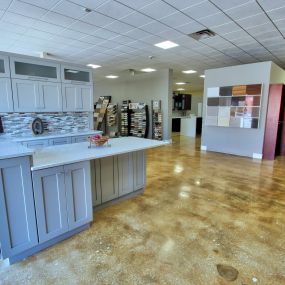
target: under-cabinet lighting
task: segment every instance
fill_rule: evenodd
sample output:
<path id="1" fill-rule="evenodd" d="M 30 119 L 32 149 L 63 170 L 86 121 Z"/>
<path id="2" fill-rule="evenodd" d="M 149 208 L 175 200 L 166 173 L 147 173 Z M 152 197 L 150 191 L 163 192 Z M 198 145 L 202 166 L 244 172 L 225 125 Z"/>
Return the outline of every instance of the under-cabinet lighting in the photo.
<path id="1" fill-rule="evenodd" d="M 120 76 L 114 75 L 108 75 L 104 77 L 111 79 L 115 79 L 119 77 Z"/>
<path id="2" fill-rule="evenodd" d="M 176 82 L 176 85 L 185 85 L 187 83 L 185 82 Z"/>
<path id="3" fill-rule="evenodd" d="M 92 68 L 95 69 L 102 67 L 102 66 L 94 64 L 87 64 L 87 66 Z"/>
<path id="4" fill-rule="evenodd" d="M 186 71 L 182 71 L 182 73 L 188 74 L 192 74 L 198 72 L 194 70 L 184 70 Z"/>
<path id="5" fill-rule="evenodd" d="M 66 70 L 66 72 L 70 73 L 74 73 L 75 74 L 79 73 L 79 71 L 70 69 Z"/>
<path id="6" fill-rule="evenodd" d="M 177 91 L 184 91 L 186 89 L 182 88 L 178 88 Z"/>
<path id="7" fill-rule="evenodd" d="M 200 75 L 201 78 L 205 78 L 205 75 Z"/>
<path id="8" fill-rule="evenodd" d="M 157 69 L 149 68 L 145 68 L 140 70 L 143 72 L 155 72 L 156 70 Z"/>
<path id="9" fill-rule="evenodd" d="M 173 42 L 169 41 L 165 41 L 160 43 L 155 44 L 155 46 L 163 49 L 168 49 L 173 48 L 179 46 L 179 45 Z"/>

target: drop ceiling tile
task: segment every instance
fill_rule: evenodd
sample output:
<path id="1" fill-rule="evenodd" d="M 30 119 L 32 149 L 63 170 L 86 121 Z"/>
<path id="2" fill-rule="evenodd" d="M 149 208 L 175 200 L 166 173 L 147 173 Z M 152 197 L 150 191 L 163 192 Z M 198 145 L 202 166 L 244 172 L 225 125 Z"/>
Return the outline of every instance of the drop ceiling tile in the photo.
<path id="1" fill-rule="evenodd" d="M 92 34 L 99 28 L 95 26 L 84 22 L 78 21 L 75 22 L 75 23 L 69 26 L 70 29 L 87 34 L 93 35 Z"/>
<path id="2" fill-rule="evenodd" d="M 261 25 L 265 23 L 266 23 L 270 22 L 268 18 L 264 13 L 260 13 L 253 16 L 242 19 L 238 19 L 237 22 L 240 25 L 245 29 L 256 26 Z"/>
<path id="3" fill-rule="evenodd" d="M 263 13 L 262 9 L 259 6 L 255 1 L 251 1 L 247 3 L 236 7 L 228 10 L 226 10 L 223 12 L 232 18 L 232 19 L 236 20 L 254 16 L 255 15 L 262 13 Z"/>
<path id="4" fill-rule="evenodd" d="M 102 27 L 111 23 L 115 20 L 114 19 L 110 17 L 103 15 L 95 11 L 92 12 L 87 14 L 87 15 L 80 19 L 81 21 L 86 22 L 93 25 L 100 27 Z"/>
<path id="5" fill-rule="evenodd" d="M 33 5 L 49 10 L 50 9 L 61 0 L 48 0 L 50 1 L 44 0 L 23 0 L 23 2 Z"/>
<path id="6" fill-rule="evenodd" d="M 220 35 L 223 35 L 228 33 L 233 32 L 240 30 L 240 28 L 236 23 L 232 22 L 222 25 L 213 27 L 211 27 L 210 26 L 211 30 Z"/>
<path id="7" fill-rule="evenodd" d="M 230 33 L 224 34 L 223 37 L 224 38 L 228 40 L 230 40 L 242 38 L 246 36 L 248 36 L 248 34 L 243 30 L 241 29 Z"/>
<path id="8" fill-rule="evenodd" d="M 128 46 L 132 47 L 136 49 L 142 49 L 150 47 L 148 46 L 150 45 L 146 43 L 141 41 L 135 41 L 133 42 L 128 44 Z"/>
<path id="9" fill-rule="evenodd" d="M 60 26 L 54 25 L 50 23 L 44 22 L 39 20 L 34 22 L 33 27 L 34 28 L 38 30 L 44 31 L 46 32 L 53 33 L 57 34 L 62 32 L 64 28 Z"/>
<path id="10" fill-rule="evenodd" d="M 265 41 L 275 38 L 282 38 L 282 37 L 278 31 L 276 30 L 277 31 L 262 32 L 264 33 L 255 34 L 254 37 L 256 39 L 259 41 L 267 40 Z"/>
<path id="11" fill-rule="evenodd" d="M 32 18 L 38 19 L 41 17 L 46 13 L 47 13 L 47 10 L 37 7 L 33 5 L 27 4 L 23 2 L 17 1 L 14 0 L 9 7 L 7 11 L 15 13 Z"/>
<path id="12" fill-rule="evenodd" d="M 79 32 L 74 30 L 68 29 L 66 29 L 62 31 L 61 32 L 60 34 L 65 37 L 71 39 L 78 39 L 82 38 L 84 34 L 81 32 Z"/>
<path id="13" fill-rule="evenodd" d="M 190 7 L 183 10 L 183 13 L 185 13 L 194 19 L 197 19 L 211 15 L 216 14 L 221 11 L 219 9 L 215 7 L 216 6 L 207 1 L 205 1 Z"/>
<path id="14" fill-rule="evenodd" d="M 285 4 L 284 0 L 258 0 L 259 4 L 262 6 L 265 11 L 267 11 L 280 8 L 285 6 Z"/>
<path id="15" fill-rule="evenodd" d="M 75 23 L 75 19 L 74 19 L 70 17 L 66 16 L 53 12 L 48 12 L 48 13 L 44 15 L 41 19 L 41 20 L 57 25 L 61 26 L 66 27 L 70 26 L 72 23 Z"/>
<path id="16" fill-rule="evenodd" d="M 159 19 L 159 21 L 171 27 L 175 28 L 175 27 L 183 25 L 187 23 L 192 22 L 191 18 L 190 18 L 184 14 L 180 12 L 176 12 L 174 13 L 169 15 L 163 18 Z"/>
<path id="17" fill-rule="evenodd" d="M 94 36 L 88 35 L 83 37 L 82 38 L 81 36 L 80 41 L 86 42 L 91 44 L 96 45 L 105 41 L 105 40 Z"/>
<path id="18" fill-rule="evenodd" d="M 133 27 L 127 24 L 123 23 L 119 21 L 114 21 L 114 22 L 104 27 L 104 28 L 116 33 L 123 34 L 133 29 Z"/>
<path id="19" fill-rule="evenodd" d="M 176 31 L 177 30 L 183 33 L 188 34 L 199 31 L 200 30 L 207 28 L 203 25 L 202 25 L 195 21 L 191 21 L 193 22 L 190 22 L 186 24 L 176 27 Z"/>
<path id="20" fill-rule="evenodd" d="M 267 13 L 269 16 L 273 21 L 277 21 L 280 20 L 285 19 L 285 6 L 279 9 L 275 9 L 267 12 Z"/>
<path id="21" fill-rule="evenodd" d="M 208 27 L 215 26 L 217 26 L 225 24 L 232 22 L 232 20 L 227 16 L 224 13 L 220 12 L 216 14 L 215 14 L 205 17 L 201 18 L 197 21 L 200 21 L 198 22 Z"/>
<path id="22" fill-rule="evenodd" d="M 113 38 L 113 37 L 117 36 L 117 33 L 113 32 L 103 28 L 99 29 L 95 31 L 93 31 L 95 32 L 91 34 L 95 36 L 96 36 L 100 38 L 107 39 Z"/>
<path id="23" fill-rule="evenodd" d="M 182 0 L 166 0 L 164 1 L 171 5 L 177 9 L 181 10 L 187 8 L 191 6 L 196 5 L 200 3 L 206 1 L 204 0 L 186 0 L 188 1 Z"/>
<path id="24" fill-rule="evenodd" d="M 276 33 L 276 29 L 274 25 L 270 22 L 266 23 L 265 23 L 261 25 L 253 27 L 247 29 L 248 33 L 252 35 L 253 36 L 257 35 L 258 34 L 263 34 L 267 32 L 275 31 Z"/>
<path id="25" fill-rule="evenodd" d="M 123 35 L 119 35 L 119 36 L 112 38 L 112 41 L 122 44 L 126 44 L 130 43 L 134 41 L 135 40 L 131 38 Z"/>
<path id="26" fill-rule="evenodd" d="M 219 0 L 211 0 L 214 4 L 218 6 L 220 9 L 225 10 L 233 8 L 237 6 L 239 6 L 249 2 L 253 0 L 250 0 Z"/>
<path id="27" fill-rule="evenodd" d="M 159 37 L 169 40 L 175 40 L 175 39 L 180 37 L 183 36 L 183 33 L 177 31 L 173 29 L 169 29 L 165 31 L 158 34 Z"/>
<path id="28" fill-rule="evenodd" d="M 22 34 L 26 32 L 28 28 L 26 27 L 25 27 L 18 25 L 6 22 L 2 22 L 0 26 L 3 31 L 5 31 L 15 33 Z M 2 37 L 2 34 L 1 35 Z"/>
<path id="29" fill-rule="evenodd" d="M 279 30 L 284 30 L 285 28 L 285 19 L 281 19 L 283 20 L 274 21 L 274 23 L 277 27 Z"/>
<path id="30" fill-rule="evenodd" d="M 94 45 L 86 42 L 85 42 L 77 40 L 75 40 L 71 42 L 70 45 L 74 47 L 77 47 L 81 49 L 87 49 L 93 46 Z"/>
<path id="31" fill-rule="evenodd" d="M 119 2 L 136 10 L 141 8 L 147 5 L 156 1 L 157 0 L 135 0 L 137 1 L 131 0 L 117 0 L 117 2 Z"/>
<path id="32" fill-rule="evenodd" d="M 84 16 L 89 13 L 84 11 L 84 8 L 73 3 L 65 0 L 61 0 L 52 10 L 54 12 L 56 12 L 62 15 L 71 17 L 72 18 L 77 19 Z"/>
<path id="33" fill-rule="evenodd" d="M 141 26 L 140 29 L 141 29 L 147 32 L 155 34 L 160 33 L 168 29 L 169 28 L 165 25 L 156 21 L 154 21 L 146 25 Z"/>
<path id="34" fill-rule="evenodd" d="M 53 35 L 50 33 L 45 32 L 30 28 L 26 33 L 27 36 L 29 36 L 45 40 L 51 38 Z"/>
<path id="35" fill-rule="evenodd" d="M 8 9 L 8 8 L 12 2 L 12 0 L 1 0 L 0 3 L 0 8 L 1 10 L 5 10 Z"/>
<path id="36" fill-rule="evenodd" d="M 144 7 L 139 10 L 140 12 L 149 16 L 155 19 L 159 19 L 163 17 L 165 17 L 176 12 L 177 10 L 168 4 L 162 1 L 158 0 Z"/>
<path id="37" fill-rule="evenodd" d="M 101 5 L 107 2 L 105 1 L 107 0 L 95 0 L 97 1 L 91 0 L 69 0 L 69 1 L 74 3 L 75 4 L 91 9 L 95 9 L 99 7 Z"/>
<path id="38" fill-rule="evenodd" d="M 162 38 L 158 36 L 152 35 L 153 36 L 146 37 L 140 40 L 142 41 L 149 44 L 153 45 L 163 41 L 163 38 Z"/>
<path id="39" fill-rule="evenodd" d="M 103 47 L 111 49 L 113 49 L 119 46 L 120 44 L 117 43 L 109 40 L 105 41 L 101 43 L 100 42 L 97 46 Z"/>
<path id="40" fill-rule="evenodd" d="M 128 47 L 130 46 L 122 45 L 120 46 L 119 46 L 114 49 L 115 51 L 119 51 L 125 53 L 131 52 L 134 51 L 134 48 Z"/>
<path id="41" fill-rule="evenodd" d="M 113 18 L 115 19 L 119 19 L 128 15 L 129 13 L 130 15 L 133 11 L 134 10 L 120 3 L 113 1 L 108 1 L 108 2 L 98 7 L 96 10 L 97 11 L 103 14 Z"/>
<path id="42" fill-rule="evenodd" d="M 129 24 L 133 26 L 139 27 L 140 26 L 145 25 L 153 21 L 153 19 L 138 12 L 133 12 L 127 16 L 120 19 L 120 21 L 124 22 L 125 23 Z"/>
<path id="43" fill-rule="evenodd" d="M 143 30 L 139 29 L 134 29 L 124 34 L 125 35 L 131 38 L 136 39 L 138 40 L 151 35 L 151 34 Z"/>

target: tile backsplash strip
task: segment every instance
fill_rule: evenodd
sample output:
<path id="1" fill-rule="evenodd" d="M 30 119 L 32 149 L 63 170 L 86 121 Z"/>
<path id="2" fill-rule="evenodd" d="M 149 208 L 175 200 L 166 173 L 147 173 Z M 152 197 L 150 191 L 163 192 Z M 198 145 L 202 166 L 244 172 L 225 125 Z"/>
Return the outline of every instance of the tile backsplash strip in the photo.
<path id="1" fill-rule="evenodd" d="M 44 134 L 59 134 L 89 131 L 89 112 L 65 112 L 63 113 L 0 113 L 0 117 L 2 117 L 2 122 L 4 130 L 4 134 L 15 137 L 24 136 L 29 136 L 33 135 L 31 128 L 32 121 L 37 117 L 43 120 L 44 126 Z"/>

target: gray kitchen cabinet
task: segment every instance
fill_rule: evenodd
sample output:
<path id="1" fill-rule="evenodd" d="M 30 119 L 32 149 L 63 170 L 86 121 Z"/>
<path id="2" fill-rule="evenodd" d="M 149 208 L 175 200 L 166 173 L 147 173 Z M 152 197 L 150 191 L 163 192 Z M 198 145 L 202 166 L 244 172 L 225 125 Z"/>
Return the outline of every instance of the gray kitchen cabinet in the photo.
<path id="1" fill-rule="evenodd" d="M 11 80 L 8 78 L 1 78 L 0 76 L 0 103 L 1 101 L 0 108 L 0 112 L 13 112 L 13 102 L 11 84 Z"/>
<path id="2" fill-rule="evenodd" d="M 122 154 L 117 156 L 118 162 L 118 178 L 119 176 L 118 182 L 119 192 L 119 196 L 122 196 L 130 193 L 134 191 L 134 181 L 133 177 L 134 173 L 133 164 L 133 153 L 125 153 L 127 154 Z"/>
<path id="3" fill-rule="evenodd" d="M 72 143 L 74 143 L 87 142 L 88 135 L 83 135 L 85 136 L 80 136 L 72 137 Z"/>
<path id="4" fill-rule="evenodd" d="M 10 74 L 9 61 L 9 57 L 5 55 L 2 55 L 1 53 L 0 58 L 0 77 L 10 78 Z"/>
<path id="5" fill-rule="evenodd" d="M 66 197 L 67 201 L 68 223 L 69 230 L 77 228 L 84 225 L 93 220 L 92 200 L 91 189 L 91 184 L 90 161 L 84 161 L 84 162 L 67 165 L 65 167 L 65 177 Z"/>
<path id="6" fill-rule="evenodd" d="M 118 184 L 118 171 L 117 160 L 115 156 L 111 156 L 113 157 L 107 157 L 99 160 L 99 171 L 100 183 L 102 202 L 103 203 L 110 201 L 119 197 Z"/>
<path id="7" fill-rule="evenodd" d="M 92 85 L 86 85 L 66 84 L 62 84 L 63 104 L 63 111 L 72 111 L 76 112 L 89 111 L 93 111 L 93 89 Z"/>
<path id="8" fill-rule="evenodd" d="M 39 241 L 44 242 L 61 235 L 76 228 L 91 222 L 93 217 L 92 212 L 91 187 L 90 166 L 89 161 L 86 162 L 76 163 L 68 165 L 38 170 L 33 172 L 34 193 L 38 228 Z"/>
<path id="9" fill-rule="evenodd" d="M 3 258 L 9 258 L 33 247 L 38 244 L 38 239 L 34 203 L 32 183 L 30 169 L 30 157 L 20 157 L 0 160 L 0 237 L 1 249 Z"/>
<path id="10" fill-rule="evenodd" d="M 51 168 L 35 171 L 33 172 L 33 176 L 34 194 L 36 211 L 39 239 L 39 243 L 44 242 L 60 235 L 68 231 L 67 212 L 66 198 L 65 189 L 65 174 L 63 166 Z"/>
<path id="11" fill-rule="evenodd" d="M 59 145 L 70 144 L 71 142 L 71 137 L 63 137 L 61 138 L 57 138 L 51 139 L 49 140 L 49 144 L 50 146 L 55 145 Z"/>
<path id="12" fill-rule="evenodd" d="M 145 152 L 143 151 L 138 151 L 133 153 L 134 173 L 134 191 L 144 188 L 146 181 L 146 171 L 145 156 Z"/>
<path id="13" fill-rule="evenodd" d="M 60 64 L 57 63 L 50 60 L 39 59 L 28 57 L 15 57 L 10 57 L 10 61 L 11 77 L 13 78 L 33 80 L 60 82 Z"/>
<path id="14" fill-rule="evenodd" d="M 14 111 L 23 112 L 54 112 L 62 110 L 62 105 L 61 86 L 59 83 L 47 82 L 43 82 L 35 80 L 12 79 L 13 96 L 14 106 Z"/>

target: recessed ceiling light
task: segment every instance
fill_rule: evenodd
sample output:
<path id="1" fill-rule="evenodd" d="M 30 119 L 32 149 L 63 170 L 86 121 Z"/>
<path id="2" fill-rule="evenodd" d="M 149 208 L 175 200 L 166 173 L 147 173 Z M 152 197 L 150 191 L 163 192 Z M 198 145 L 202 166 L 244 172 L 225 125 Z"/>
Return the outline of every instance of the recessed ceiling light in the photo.
<path id="1" fill-rule="evenodd" d="M 150 68 L 145 68 L 140 70 L 143 72 L 152 72 L 156 71 L 156 69 Z"/>
<path id="2" fill-rule="evenodd" d="M 79 71 L 70 69 L 66 70 L 66 72 L 70 73 L 75 73 L 73 74 L 79 73 Z"/>
<path id="3" fill-rule="evenodd" d="M 102 67 L 102 66 L 94 64 L 87 64 L 88 67 L 90 67 L 94 69 Z"/>
<path id="4" fill-rule="evenodd" d="M 205 75 L 200 75 L 201 78 L 205 78 Z"/>
<path id="5" fill-rule="evenodd" d="M 185 82 L 176 82 L 176 85 L 185 85 L 187 83 Z"/>
<path id="6" fill-rule="evenodd" d="M 195 73 L 198 71 L 192 70 L 184 70 L 186 71 L 182 71 L 182 73 L 189 74 Z"/>
<path id="7" fill-rule="evenodd" d="M 165 41 L 160 43 L 155 44 L 155 46 L 156 46 L 163 49 L 168 49 L 173 48 L 179 46 L 179 45 L 173 42 L 169 41 Z"/>
<path id="8" fill-rule="evenodd" d="M 115 79 L 119 77 L 120 76 L 114 75 L 108 75 L 104 77 L 111 79 Z"/>
<path id="9" fill-rule="evenodd" d="M 177 91 L 184 91 L 186 89 L 182 88 L 178 88 Z"/>

